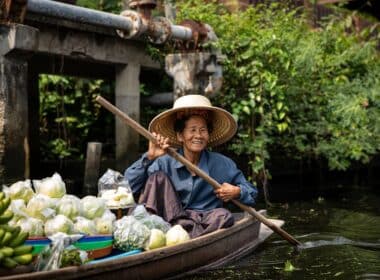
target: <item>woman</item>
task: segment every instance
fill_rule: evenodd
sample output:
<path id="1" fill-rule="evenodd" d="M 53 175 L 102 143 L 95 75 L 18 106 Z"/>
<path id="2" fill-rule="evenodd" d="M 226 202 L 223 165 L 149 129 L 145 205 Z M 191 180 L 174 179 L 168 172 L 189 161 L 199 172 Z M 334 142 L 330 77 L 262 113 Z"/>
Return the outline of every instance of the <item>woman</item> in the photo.
<path id="1" fill-rule="evenodd" d="M 138 203 L 144 203 L 146 208 L 153 213 L 159 215 L 172 224 L 181 224 L 190 234 L 192 238 L 208 233 L 220 228 L 228 227 L 233 225 L 233 218 L 231 213 L 222 207 L 223 203 L 235 199 L 247 205 L 254 205 L 258 190 L 247 180 L 231 159 L 219 153 L 208 151 L 206 147 L 212 147 L 228 141 L 235 133 L 237 129 L 237 123 L 229 112 L 217 107 L 213 107 L 208 99 L 201 95 L 186 95 L 177 99 L 172 108 L 156 116 L 150 123 L 149 129 L 156 138 L 157 144 L 150 142 L 148 151 L 125 171 L 125 176 L 128 180 L 134 194 L 142 192 Z M 203 179 L 187 169 L 183 164 L 166 154 L 168 146 L 179 147 L 178 152 L 222 185 L 217 191 Z"/>

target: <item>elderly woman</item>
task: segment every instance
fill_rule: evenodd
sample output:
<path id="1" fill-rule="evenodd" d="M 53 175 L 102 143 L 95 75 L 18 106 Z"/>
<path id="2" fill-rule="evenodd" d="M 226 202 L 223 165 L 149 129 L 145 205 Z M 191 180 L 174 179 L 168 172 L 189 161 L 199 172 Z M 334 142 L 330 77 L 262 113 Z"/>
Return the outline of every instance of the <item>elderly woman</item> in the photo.
<path id="1" fill-rule="evenodd" d="M 134 194 L 142 192 L 138 203 L 143 203 L 150 212 L 161 216 L 171 224 L 181 224 L 190 234 L 193 238 L 213 231 L 217 229 L 232 226 L 234 221 L 231 213 L 226 209 L 222 208 L 224 202 L 234 199 L 248 205 L 254 205 L 257 194 L 257 190 L 244 176 L 231 159 L 219 153 L 209 151 L 207 148 L 221 144 L 229 140 L 235 133 L 237 129 L 236 122 L 230 113 L 220 108 L 212 106 L 210 102 L 204 95 L 186 95 L 176 100 L 172 109 L 165 111 L 158 115 L 150 122 L 149 129 L 157 139 L 156 145 L 150 142 L 148 151 L 126 170 L 125 174 Z M 189 170 L 183 164 L 166 154 L 168 146 L 179 147 L 178 152 L 222 185 L 217 191 L 204 180 Z"/>

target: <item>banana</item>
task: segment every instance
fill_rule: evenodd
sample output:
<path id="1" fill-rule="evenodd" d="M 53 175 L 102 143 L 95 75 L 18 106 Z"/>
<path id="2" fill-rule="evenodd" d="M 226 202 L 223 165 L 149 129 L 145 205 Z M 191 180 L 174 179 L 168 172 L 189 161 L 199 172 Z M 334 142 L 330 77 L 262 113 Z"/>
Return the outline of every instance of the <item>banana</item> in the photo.
<path id="1" fill-rule="evenodd" d="M 4 230 L 5 231 L 7 231 L 13 233 L 16 229 L 17 228 L 7 225 L 3 224 L 2 226 L 0 223 L 0 228 Z"/>
<path id="2" fill-rule="evenodd" d="M 1 264 L 3 267 L 11 269 L 11 268 L 15 268 L 18 264 L 16 261 L 9 257 L 5 257 L 1 262 Z"/>
<path id="3" fill-rule="evenodd" d="M 18 264 L 25 265 L 31 263 L 33 259 L 33 255 L 30 253 L 26 254 L 25 254 L 13 257 L 12 259 L 18 263 Z"/>
<path id="4" fill-rule="evenodd" d="M 12 233 L 7 231 L 6 233 L 5 231 L 5 233 L 2 240 L 0 244 L 0 248 L 7 245 L 10 241 L 12 238 Z"/>
<path id="5" fill-rule="evenodd" d="M 13 215 L 14 215 L 12 211 L 8 210 L 6 210 L 0 217 L 0 224 L 4 224 L 9 222 L 13 217 Z"/>
<path id="6" fill-rule="evenodd" d="M 1 241 L 6 231 L 4 229 L 0 228 L 0 241 Z"/>
<path id="7" fill-rule="evenodd" d="M 1 191 L 0 194 L 0 200 L 1 200 L 5 197 L 5 193 Z"/>
<path id="8" fill-rule="evenodd" d="M 32 252 L 33 248 L 33 246 L 31 245 L 21 245 L 13 248 L 14 250 L 13 255 L 16 256 L 27 254 Z"/>
<path id="9" fill-rule="evenodd" d="M 3 205 L 2 207 L 3 207 L 2 211 L 0 208 L 0 213 L 2 214 L 7 208 L 8 210 L 9 204 L 10 206 L 11 201 L 10 197 L 5 197 L 7 198 L 1 199 L 1 201 Z"/>
<path id="10" fill-rule="evenodd" d="M 24 243 L 25 241 L 28 237 L 29 233 L 27 232 L 18 232 L 18 235 L 9 242 L 9 246 L 13 248 L 18 246 Z M 14 236 L 13 233 L 12 236 Z"/>
<path id="11" fill-rule="evenodd" d="M 14 249 L 10 247 L 4 247 L 0 249 L 0 252 L 6 257 L 11 257 L 14 253 Z"/>

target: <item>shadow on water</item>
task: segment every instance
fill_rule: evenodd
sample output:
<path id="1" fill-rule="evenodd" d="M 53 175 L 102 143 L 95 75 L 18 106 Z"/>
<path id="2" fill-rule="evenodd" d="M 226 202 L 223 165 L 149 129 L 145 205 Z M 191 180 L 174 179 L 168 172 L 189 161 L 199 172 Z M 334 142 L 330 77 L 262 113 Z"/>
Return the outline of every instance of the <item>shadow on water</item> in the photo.
<path id="1" fill-rule="evenodd" d="M 299 248 L 295 248 L 279 237 L 274 235 L 254 252 L 245 258 L 220 269 L 209 271 L 191 276 L 185 279 L 199 280 L 204 279 L 317 279 L 356 279 L 365 280 L 380 279 L 380 206 L 380 196 L 373 194 L 353 192 L 332 200 L 320 198 L 314 201 L 293 202 L 286 208 L 269 209 L 269 216 L 281 218 L 286 221 L 284 229 L 291 234 L 303 244 Z"/>

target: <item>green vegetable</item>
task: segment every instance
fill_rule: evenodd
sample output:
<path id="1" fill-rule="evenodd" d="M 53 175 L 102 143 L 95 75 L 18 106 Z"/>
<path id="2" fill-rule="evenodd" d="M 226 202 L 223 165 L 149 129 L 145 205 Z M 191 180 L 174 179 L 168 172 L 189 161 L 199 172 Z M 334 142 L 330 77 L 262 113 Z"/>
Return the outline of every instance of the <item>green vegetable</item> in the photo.
<path id="1" fill-rule="evenodd" d="M 71 250 L 64 250 L 62 254 L 61 264 L 60 267 L 77 266 L 81 265 L 83 263 L 81 258 L 79 250 L 75 249 Z"/>

